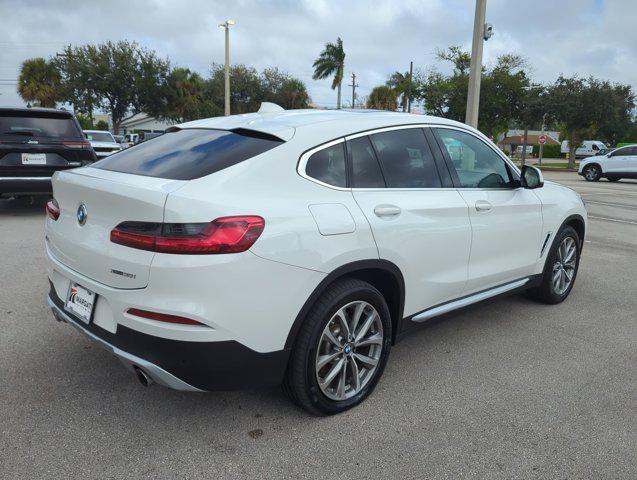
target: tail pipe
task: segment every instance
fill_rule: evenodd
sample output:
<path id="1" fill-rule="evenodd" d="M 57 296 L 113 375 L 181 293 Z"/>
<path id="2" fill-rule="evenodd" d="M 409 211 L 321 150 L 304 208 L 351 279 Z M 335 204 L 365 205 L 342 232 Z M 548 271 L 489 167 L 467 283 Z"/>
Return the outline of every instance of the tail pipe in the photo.
<path id="1" fill-rule="evenodd" d="M 152 385 L 154 382 L 150 376 L 144 370 L 137 366 L 133 366 L 134 370 L 136 376 L 138 380 L 144 387 L 148 387 Z"/>

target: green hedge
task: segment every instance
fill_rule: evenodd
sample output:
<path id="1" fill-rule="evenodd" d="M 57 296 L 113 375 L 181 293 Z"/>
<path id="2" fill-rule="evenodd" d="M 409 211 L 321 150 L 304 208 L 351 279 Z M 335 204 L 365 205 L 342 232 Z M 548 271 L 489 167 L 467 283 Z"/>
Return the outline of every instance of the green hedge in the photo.
<path id="1" fill-rule="evenodd" d="M 543 158 L 559 158 L 561 155 L 561 145 L 557 145 L 551 144 L 549 145 L 545 144 L 543 151 Z M 539 157 L 539 145 L 533 145 L 533 156 Z"/>

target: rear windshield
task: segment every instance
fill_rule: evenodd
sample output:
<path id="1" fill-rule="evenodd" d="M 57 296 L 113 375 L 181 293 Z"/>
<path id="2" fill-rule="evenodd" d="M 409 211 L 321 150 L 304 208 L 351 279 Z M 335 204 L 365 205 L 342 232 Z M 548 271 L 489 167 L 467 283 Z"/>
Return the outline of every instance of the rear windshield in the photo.
<path id="1" fill-rule="evenodd" d="M 114 139 L 109 132 L 93 132 L 85 131 L 84 133 L 86 137 L 89 141 L 104 142 L 109 142 L 113 143 Z"/>
<path id="2" fill-rule="evenodd" d="M 206 129 L 185 129 L 170 132 L 121 151 L 91 165 L 106 170 L 146 176 L 180 180 L 189 180 L 202 177 L 236 164 L 280 145 L 283 141 L 269 135 L 247 130 L 233 131 Z"/>
<path id="3" fill-rule="evenodd" d="M 73 118 L 67 115 L 56 114 L 55 112 L 48 113 L 24 112 L 4 112 L 0 111 L 0 135 L 3 137 L 33 137 L 53 139 L 77 139 L 82 137 L 82 136 Z"/>

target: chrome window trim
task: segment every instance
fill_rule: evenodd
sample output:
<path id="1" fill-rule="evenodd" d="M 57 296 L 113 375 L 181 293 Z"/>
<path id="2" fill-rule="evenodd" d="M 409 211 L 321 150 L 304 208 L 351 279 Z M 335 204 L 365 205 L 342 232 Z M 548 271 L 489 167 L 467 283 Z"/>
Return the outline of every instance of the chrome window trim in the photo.
<path id="1" fill-rule="evenodd" d="M 416 128 L 420 129 L 427 128 L 444 128 L 456 130 L 472 135 L 476 138 L 484 143 L 493 151 L 511 168 L 520 176 L 520 171 L 500 149 L 494 148 L 490 145 L 491 141 L 486 136 L 482 138 L 470 130 L 455 125 L 451 125 L 436 123 L 416 123 L 418 124 L 399 125 L 384 127 L 380 127 L 344 136 L 327 142 L 312 148 L 302 153 L 297 164 L 297 172 L 301 177 L 314 183 L 338 191 L 348 191 L 352 192 L 361 191 L 436 191 L 470 190 L 481 191 L 509 191 L 518 189 L 516 188 L 489 188 L 467 187 L 440 187 L 418 188 L 400 188 L 376 187 L 370 188 L 340 187 L 328 184 L 309 176 L 305 171 L 306 166 L 310 156 L 315 153 L 326 148 L 354 139 L 388 131 Z"/>
<path id="2" fill-rule="evenodd" d="M 345 187 L 340 187 L 325 183 L 308 175 L 306 172 L 306 166 L 309 159 L 313 154 L 320 151 L 345 142 L 344 136 L 341 138 L 327 142 L 304 152 L 300 158 L 297 167 L 297 173 L 302 177 L 314 183 L 339 191 L 351 191 L 351 188 Z M 346 167 L 347 165 L 347 158 L 346 160 Z"/>

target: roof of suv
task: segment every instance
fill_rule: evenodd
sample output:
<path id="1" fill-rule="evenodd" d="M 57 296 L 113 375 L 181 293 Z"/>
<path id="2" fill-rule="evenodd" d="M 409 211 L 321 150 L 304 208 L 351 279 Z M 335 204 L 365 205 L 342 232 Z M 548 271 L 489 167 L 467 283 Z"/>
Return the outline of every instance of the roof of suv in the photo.
<path id="1" fill-rule="evenodd" d="M 324 130 L 332 131 L 335 136 L 345 135 L 363 130 L 388 126 L 411 124 L 430 123 L 456 125 L 464 125 L 456 121 L 425 115 L 373 110 L 328 110 L 300 109 L 269 113 L 253 113 L 203 119 L 181 124 L 177 128 L 209 128 L 231 130 L 240 128 L 258 131 L 276 136 L 284 140 L 290 140 L 294 135 L 297 129 L 304 129 L 321 124 Z"/>
<path id="2" fill-rule="evenodd" d="M 66 110 L 53 108 L 35 107 L 0 107 L 0 114 L 4 112 L 38 113 L 54 113 L 66 115 L 70 117 L 72 113 Z"/>

